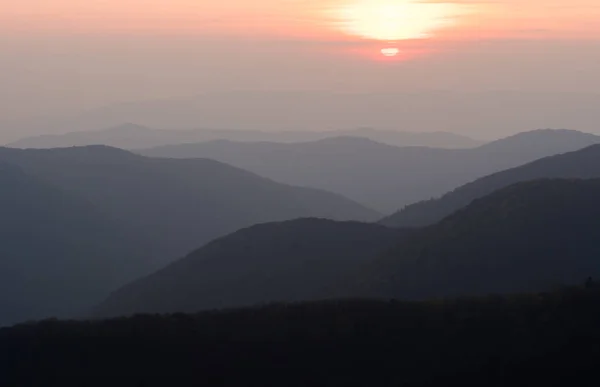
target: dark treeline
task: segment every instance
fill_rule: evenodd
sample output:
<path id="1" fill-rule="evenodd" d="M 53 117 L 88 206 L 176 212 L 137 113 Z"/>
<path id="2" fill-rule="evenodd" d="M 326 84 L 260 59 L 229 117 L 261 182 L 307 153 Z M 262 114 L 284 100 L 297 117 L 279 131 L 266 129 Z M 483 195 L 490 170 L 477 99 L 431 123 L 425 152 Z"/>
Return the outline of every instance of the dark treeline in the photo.
<path id="1" fill-rule="evenodd" d="M 593 381 L 600 365 L 600 289 L 589 281 L 585 287 L 564 289 L 549 293 L 413 303 L 394 301 L 376 301 L 356 300 L 272 305 L 255 308 L 196 314 L 146 315 L 103 321 L 72 322 L 46 321 L 0 330 L 0 385 L 5 386 L 290 386 L 447 386 L 469 385 L 490 386 L 572 386 L 586 380 Z"/>

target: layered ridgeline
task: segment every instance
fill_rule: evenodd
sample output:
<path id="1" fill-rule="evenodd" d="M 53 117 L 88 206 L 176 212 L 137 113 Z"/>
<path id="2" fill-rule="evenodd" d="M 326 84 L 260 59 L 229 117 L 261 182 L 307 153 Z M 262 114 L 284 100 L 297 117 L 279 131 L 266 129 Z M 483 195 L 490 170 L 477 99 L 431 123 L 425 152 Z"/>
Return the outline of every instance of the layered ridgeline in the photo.
<path id="1" fill-rule="evenodd" d="M 338 222 L 315 219 L 301 219 L 287 222 L 257 225 L 212 242 L 175 263 L 156 273 L 124 287 L 114 293 L 96 309 L 96 316 L 114 316 L 138 313 L 192 312 L 204 309 L 231 307 L 277 301 L 295 301 L 325 298 L 331 294 L 332 286 L 384 249 L 391 246 L 407 236 L 407 232 L 377 225 L 352 222 Z"/>
<path id="2" fill-rule="evenodd" d="M 558 286 L 581 283 L 587 277 L 600 277 L 600 179 L 588 180 L 541 180 L 516 184 L 479 199 L 437 224 L 422 230 L 408 240 L 400 244 L 361 270 L 356 279 L 356 294 L 363 296 L 390 297 L 420 299 L 464 295 L 546 290 Z"/>
<path id="3" fill-rule="evenodd" d="M 543 128 L 550 123 L 560 128 L 571 127 L 592 132 L 598 130 L 600 97 L 596 94 L 561 92 L 525 93 L 521 90 L 508 92 L 455 92 L 442 91 L 377 93 L 286 92 L 217 92 L 187 97 L 136 101 L 109 105 L 62 117 L 41 117 L 22 120 L 10 120 L 3 125 L 3 138 L 16 140 L 26 134 L 41 134 L 75 132 L 105 129 L 129 122 L 156 128 L 174 129 L 179 128 L 207 128 L 211 129 L 232 128 L 253 131 L 257 129 L 268 132 L 297 131 L 321 131 L 327 128 L 354 128 L 371 124 L 377 128 L 417 132 L 442 129 L 454 133 L 469 133 L 475 135 L 501 133 L 513 133 L 514 128 Z M 440 147 L 474 147 L 472 140 L 443 135 L 440 140 L 401 145 L 416 145 Z M 282 141 L 274 138 L 264 138 L 259 141 Z M 378 142 L 382 138 L 372 138 Z M 63 143 L 57 146 L 72 145 Z"/>
<path id="4" fill-rule="evenodd" d="M 543 290 L 556 286 L 580 283 L 590 276 L 600 276 L 600 245 L 596 242 L 600 236 L 600 180 L 545 180 L 514 185 L 477 201 L 436 225 L 422 230 L 397 232 L 378 226 L 305 220 L 281 224 L 268 224 L 241 231 L 212 243 L 161 271 L 124 287 L 97 308 L 97 316 L 110 316 L 143 312 L 174 312 L 238 306 L 267 302 L 340 297 L 420 298 Z"/>
<path id="5" fill-rule="evenodd" d="M 407 132 L 362 128 L 347 130 L 325 131 L 270 131 L 213 129 L 181 130 L 161 130 L 134 124 L 125 124 L 105 129 L 82 131 L 56 135 L 45 135 L 26 138 L 10 143 L 9 147 L 24 148 L 35 148 L 39 149 L 78 146 L 103 145 L 127 149 L 142 149 L 161 146 L 219 140 L 244 141 L 250 142 L 263 141 L 281 142 L 285 143 L 307 141 L 315 141 L 333 137 L 346 136 L 356 136 L 396 146 L 421 146 L 445 148 L 468 148 L 477 146 L 481 143 L 465 136 L 447 132 Z"/>
<path id="6" fill-rule="evenodd" d="M 141 276 L 149 274 L 214 238 L 256 223 L 312 216 L 336 219 L 373 219 L 377 214 L 339 196 L 311 189 L 297 188 L 276 183 L 241 170 L 211 160 L 154 160 L 107 147 L 79 148 L 32 151 L 0 149 L 0 325 L 31 319 L 84 315 L 112 291 Z"/>
<path id="7" fill-rule="evenodd" d="M 141 254 L 136 251 L 133 239 L 117 224 L 108 219 L 89 202 L 29 175 L 16 167 L 0 162 L 0 326 L 25 320 L 55 316 L 72 316 L 85 311 L 91 303 L 100 301 L 112 288 L 137 277 L 145 263 Z"/>
<path id="8" fill-rule="evenodd" d="M 212 243 L 161 271 L 119 290 L 97 308 L 97 316 L 110 316 L 143 312 L 174 312 L 238 306 L 268 302 L 337 297 L 371 297 L 416 299 L 447 296 L 545 290 L 556 286 L 582 283 L 588 276 L 600 277 L 600 199 L 600 180 L 546 180 L 515 185 L 477 201 L 436 225 L 422 230 L 394 232 L 386 228 L 367 225 L 304 220 L 282 224 L 268 224 L 241 231 Z"/>
<path id="9" fill-rule="evenodd" d="M 406 205 L 441 195 L 450 190 L 485 175 L 521 165 L 539 158 L 581 149 L 600 142 L 600 136 L 574 131 L 562 130 L 540 130 L 520 134 L 472 149 L 446 149 L 415 147 L 396 147 L 357 137 L 336 137 L 313 142 L 287 144 L 283 143 L 263 142 L 256 143 L 223 141 L 167 146 L 141 151 L 144 155 L 159 157 L 178 158 L 206 157 L 230 164 L 285 183 L 322 189 L 341 194 L 382 212 L 391 213 Z"/>
<path id="10" fill-rule="evenodd" d="M 500 172 L 479 179 L 458 188 L 446 194 L 439 198 L 415 203 L 384 219 L 381 223 L 389 226 L 400 227 L 420 227 L 430 225 L 438 222 L 447 216 L 464 207 L 474 200 L 489 194 L 496 190 L 506 187 L 514 183 L 543 178 L 600 178 L 600 144 L 577 151 L 541 159 L 520 167 Z"/>
<path id="11" fill-rule="evenodd" d="M 338 220 L 373 220 L 378 214 L 338 195 L 312 189 L 294 187 L 277 183 L 242 170 L 211 160 L 172 160 L 147 158 L 117 149 L 100 146 L 43 150 L 23 150 L 0 148 L 0 159 L 19 166 L 29 174 L 82 197 L 94 204 L 105 215 L 148 242 L 144 247 L 162 262 L 184 255 L 208 241 L 252 224 L 292 219 L 300 217 L 320 217 Z"/>

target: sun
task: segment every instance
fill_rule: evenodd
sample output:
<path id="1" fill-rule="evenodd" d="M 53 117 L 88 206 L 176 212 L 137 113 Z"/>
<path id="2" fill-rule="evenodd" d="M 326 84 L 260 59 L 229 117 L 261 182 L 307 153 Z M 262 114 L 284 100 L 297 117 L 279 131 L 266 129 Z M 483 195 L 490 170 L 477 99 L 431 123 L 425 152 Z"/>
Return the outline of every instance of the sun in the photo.
<path id="1" fill-rule="evenodd" d="M 381 54 L 384 56 L 389 57 L 393 57 L 397 56 L 400 52 L 400 51 L 398 48 L 394 47 L 388 47 L 380 50 Z"/>
<path id="2" fill-rule="evenodd" d="M 440 29 L 453 24 L 457 13 L 457 7 L 454 3 L 434 2 L 425 2 L 421 0 L 354 0 L 348 4 L 336 9 L 338 24 L 345 33 L 368 39 L 383 41 L 396 41 L 414 39 L 422 39 L 430 37 L 433 33 Z"/>

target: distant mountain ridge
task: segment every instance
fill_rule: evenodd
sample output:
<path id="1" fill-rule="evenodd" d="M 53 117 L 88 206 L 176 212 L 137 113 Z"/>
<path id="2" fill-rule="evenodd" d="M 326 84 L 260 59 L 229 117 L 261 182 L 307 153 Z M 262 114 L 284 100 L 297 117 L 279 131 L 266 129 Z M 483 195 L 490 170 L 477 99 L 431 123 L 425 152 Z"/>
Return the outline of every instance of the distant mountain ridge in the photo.
<path id="1" fill-rule="evenodd" d="M 372 220 L 377 213 L 339 195 L 308 188 L 301 188 L 280 184 L 219 162 L 205 159 L 187 160 L 154 159 L 136 155 L 119 149 L 102 146 L 81 147 L 44 150 L 22 150 L 0 147 L 0 159 L 19 166 L 28 173 L 84 197 L 117 221 L 152 241 L 158 242 L 160 246 L 155 246 L 154 253 L 163 260 L 183 255 L 214 238 L 256 223 L 287 220 L 299 217 L 322 217 L 337 220 Z"/>
<path id="2" fill-rule="evenodd" d="M 399 227 L 421 227 L 436 223 L 454 212 L 467 205 L 472 201 L 512 184 L 524 181 L 543 178 L 600 178 L 600 145 L 594 145 L 581 150 L 544 158 L 522 166 L 493 174 L 474 181 L 445 194 L 439 198 L 420 202 L 410 205 L 381 221 L 384 225 Z"/>
<path id="3" fill-rule="evenodd" d="M 342 136 L 352 136 L 366 138 L 395 146 L 423 146 L 445 148 L 466 148 L 478 146 L 482 143 L 465 136 L 447 132 L 407 132 L 366 128 L 330 131 L 288 131 L 272 132 L 251 130 L 208 129 L 186 130 L 165 130 L 155 129 L 134 124 L 124 124 L 106 129 L 90 131 L 74 132 L 58 135 L 45 135 L 25 138 L 8 144 L 9 147 L 43 149 L 76 146 L 103 145 L 132 150 L 179 144 L 203 142 L 217 140 L 225 140 L 249 142 L 258 142 L 262 141 L 287 143 L 313 141 Z"/>
<path id="4" fill-rule="evenodd" d="M 536 130 L 524 132 L 484 144 L 477 148 L 477 152 L 495 155 L 507 153 L 511 153 L 519 155 L 527 152 L 534 158 L 538 158 L 563 152 L 567 149 L 577 150 L 593 144 L 599 143 L 600 136 L 595 134 L 572 130 L 564 129 L 539 129 Z"/>
<path id="5" fill-rule="evenodd" d="M 265 142 L 246 143 L 223 140 L 193 144 L 174 145 L 138 151 L 142 154 L 153 157 L 178 158 L 211 158 L 284 183 L 317 188 L 338 193 L 381 212 L 391 213 L 406 205 L 442 195 L 452 189 L 489 174 L 524 164 L 539 158 L 580 149 L 600 142 L 600 136 L 569 130 L 537 130 L 519 134 L 472 149 L 443 149 L 423 147 L 397 147 L 362 138 L 347 136 L 293 144 Z"/>
<path id="6" fill-rule="evenodd" d="M 588 132 L 598 133 L 600 95 L 596 93 L 554 92 L 533 92 L 497 90 L 465 92 L 445 90 L 433 90 L 354 93 L 318 91 L 270 90 L 260 91 L 208 92 L 193 96 L 142 100 L 112 104 L 59 117 L 43 117 L 2 122 L 4 141 L 14 141 L 28 134 L 32 135 L 97 130 L 118 126 L 128 122 L 155 128 L 173 129 L 228 128 L 247 130 L 263 130 L 268 132 L 313 130 L 318 131 L 366 127 L 405 131 L 443 131 L 485 138 L 495 138 L 528 129 L 553 127 L 577 129 Z M 273 141 L 264 137 L 261 141 Z"/>

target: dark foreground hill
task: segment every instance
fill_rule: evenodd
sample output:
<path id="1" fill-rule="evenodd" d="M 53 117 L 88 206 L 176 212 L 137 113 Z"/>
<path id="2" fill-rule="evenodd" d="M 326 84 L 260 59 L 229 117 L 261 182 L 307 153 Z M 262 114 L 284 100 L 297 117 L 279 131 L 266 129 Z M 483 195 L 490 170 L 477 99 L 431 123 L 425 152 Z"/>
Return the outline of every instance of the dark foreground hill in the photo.
<path id="1" fill-rule="evenodd" d="M 434 224 L 473 201 L 497 190 L 519 182 L 544 178 L 600 178 L 600 145 L 595 145 L 581 150 L 545 158 L 533 162 L 520 167 L 500 172 L 474 181 L 450 192 L 439 198 L 420 202 L 410 205 L 393 215 L 382 220 L 382 224 L 397 227 L 420 227 Z"/>
<path id="2" fill-rule="evenodd" d="M 588 289 L 568 289 L 553 293 L 416 303 L 363 301 L 343 301 L 276 305 L 252 309 L 186 315 L 142 316 L 106 321 L 71 322 L 48 321 L 0 330 L 0 386 L 147 386 L 303 386 L 413 387 L 478 386 L 511 387 L 593 385 L 600 363 L 600 293 L 592 283 Z"/>
<path id="3" fill-rule="evenodd" d="M 0 162 L 0 326 L 29 319 L 44 318 L 50 316 L 71 316 L 81 312 L 100 300 L 113 288 L 136 277 L 145 263 L 136 251 L 134 240 L 117 224 L 108 219 L 87 201 L 28 175 L 16 167 Z"/>
<path id="4" fill-rule="evenodd" d="M 333 285 L 377 254 L 406 237 L 408 232 L 375 225 L 351 222 L 337 222 L 315 219 L 301 219 L 280 223 L 272 223 L 255 226 L 216 240 L 158 272 L 124 287 L 114 293 L 95 310 L 96 316 L 114 316 L 145 313 L 194 312 L 205 309 L 244 306 L 276 301 L 300 301 L 327 298 Z"/>
<path id="5" fill-rule="evenodd" d="M 101 146 L 44 150 L 23 150 L 0 148 L 0 160 L 16 165 L 28 174 L 89 201 L 103 214 L 134 233 L 147 243 L 143 248 L 153 254 L 159 264 L 184 255 L 215 238 L 257 223 L 287 220 L 302 217 L 319 217 L 340 220 L 373 220 L 377 213 L 338 195 L 313 189 L 293 187 L 275 182 L 218 162 L 204 159 L 188 160 L 151 159 L 113 148 Z"/>
<path id="6" fill-rule="evenodd" d="M 382 297 L 418 298 L 547 290 L 555 286 L 577 283 L 589 276 L 600 277 L 600 179 L 590 180 L 543 180 L 521 183 L 502 189 L 473 203 L 437 224 L 420 231 L 382 256 L 359 274 L 358 294 Z"/>
<path id="7" fill-rule="evenodd" d="M 406 205 L 441 195 L 452 189 L 489 174 L 518 166 L 540 158 L 577 150 L 600 142 L 600 136 L 569 130 L 539 130 L 522 133 L 473 149 L 443 149 L 420 147 L 396 147 L 357 137 L 339 137 L 310 142 L 288 144 L 269 142 L 254 143 L 223 141 L 168 146 L 142 151 L 145 155 L 155 157 L 184 158 L 203 157 L 220 161 L 284 183 L 317 188 L 338 193 L 382 212 L 390 213 Z"/>

